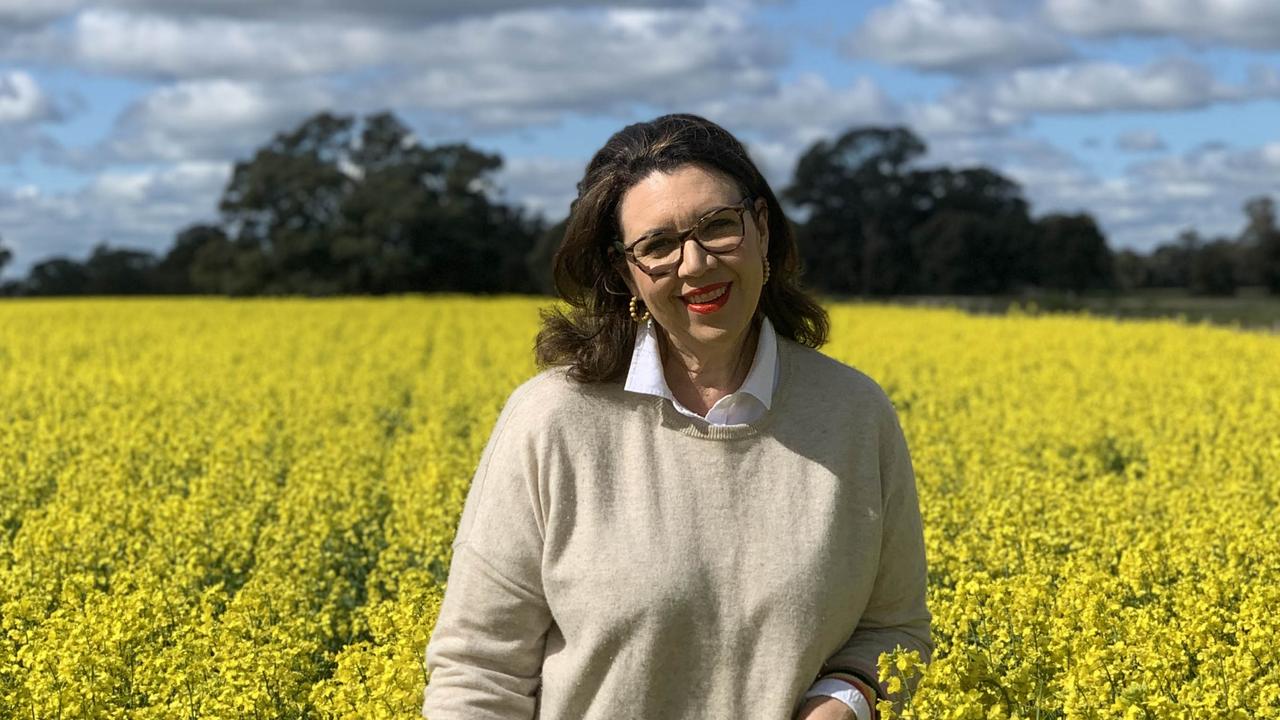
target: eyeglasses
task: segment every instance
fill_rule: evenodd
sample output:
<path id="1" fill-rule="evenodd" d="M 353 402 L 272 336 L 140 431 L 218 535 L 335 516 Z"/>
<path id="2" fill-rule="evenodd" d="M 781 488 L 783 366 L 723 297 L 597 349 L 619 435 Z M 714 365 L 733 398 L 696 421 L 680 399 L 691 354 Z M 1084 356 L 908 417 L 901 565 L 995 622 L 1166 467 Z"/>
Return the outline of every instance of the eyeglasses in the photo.
<path id="1" fill-rule="evenodd" d="M 659 276 L 670 272 L 681 264 L 686 238 L 691 235 L 707 253 L 720 254 L 731 252 L 741 245 L 745 236 L 744 215 L 752 198 L 748 196 L 734 205 L 716 209 L 704 216 L 691 228 L 678 232 L 664 232 L 647 235 L 626 246 L 620 241 L 615 241 L 610 248 L 622 253 L 648 275 Z"/>

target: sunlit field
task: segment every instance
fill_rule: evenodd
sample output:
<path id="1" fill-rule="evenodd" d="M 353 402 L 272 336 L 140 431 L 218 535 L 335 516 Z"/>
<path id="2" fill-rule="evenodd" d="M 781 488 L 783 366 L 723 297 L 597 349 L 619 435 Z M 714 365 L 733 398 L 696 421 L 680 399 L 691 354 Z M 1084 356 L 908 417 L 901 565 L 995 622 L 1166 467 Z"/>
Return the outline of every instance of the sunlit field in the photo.
<path id="1" fill-rule="evenodd" d="M 348 300 L 44 300 L 0 303 L 0 716 L 19 718 L 418 718 L 426 675 L 423 653 L 441 600 L 453 533 L 476 462 L 507 393 L 535 372 L 531 350 L 541 299 L 446 297 Z M 879 381 L 898 409 L 915 467 L 925 525 L 936 652 L 909 710 L 921 718 L 1280 718 L 1280 336 L 1215 327 L 1057 315 L 969 316 L 955 310 L 860 305 L 832 307 L 833 341 L 822 350 Z"/>

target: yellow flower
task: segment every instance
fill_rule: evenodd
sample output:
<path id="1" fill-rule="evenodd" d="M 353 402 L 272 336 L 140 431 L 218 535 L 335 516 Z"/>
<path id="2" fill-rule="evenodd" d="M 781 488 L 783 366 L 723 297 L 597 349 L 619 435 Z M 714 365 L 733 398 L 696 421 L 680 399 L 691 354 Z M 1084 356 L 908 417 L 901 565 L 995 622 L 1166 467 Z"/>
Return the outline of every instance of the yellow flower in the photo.
<path id="1" fill-rule="evenodd" d="M 13 301 L 0 306 L 4 421 L 0 427 L 0 558 L 0 707 L 19 717 L 277 717 L 408 718 L 420 711 L 425 644 L 437 615 L 465 489 L 504 398 L 535 370 L 528 348 L 538 326 L 539 299 L 438 297 L 327 301 L 182 299 Z M 832 340 L 822 351 L 870 375 L 891 395 L 907 437 L 924 524 L 935 651 L 927 668 L 912 653 L 884 653 L 876 667 L 889 691 L 911 695 L 898 714 L 881 701 L 882 716 L 978 720 L 985 718 L 1280 718 L 1280 530 L 1273 513 L 1280 490 L 1280 336 L 1204 326 L 1043 314 L 1032 304 L 1006 317 L 860 303 L 831 306 Z"/>

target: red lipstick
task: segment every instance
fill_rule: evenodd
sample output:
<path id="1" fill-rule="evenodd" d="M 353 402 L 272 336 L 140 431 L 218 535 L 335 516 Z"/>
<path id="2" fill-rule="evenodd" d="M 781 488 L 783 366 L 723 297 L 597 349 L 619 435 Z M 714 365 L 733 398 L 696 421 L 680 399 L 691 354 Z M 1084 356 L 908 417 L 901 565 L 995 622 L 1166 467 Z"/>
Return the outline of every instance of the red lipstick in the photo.
<path id="1" fill-rule="evenodd" d="M 690 311 L 699 314 L 708 314 L 716 312 L 726 304 L 731 294 L 731 283 L 725 282 L 710 285 L 690 291 L 681 297 Z M 719 296 L 705 302 L 697 303 L 689 302 L 688 297 L 716 291 L 720 291 Z"/>

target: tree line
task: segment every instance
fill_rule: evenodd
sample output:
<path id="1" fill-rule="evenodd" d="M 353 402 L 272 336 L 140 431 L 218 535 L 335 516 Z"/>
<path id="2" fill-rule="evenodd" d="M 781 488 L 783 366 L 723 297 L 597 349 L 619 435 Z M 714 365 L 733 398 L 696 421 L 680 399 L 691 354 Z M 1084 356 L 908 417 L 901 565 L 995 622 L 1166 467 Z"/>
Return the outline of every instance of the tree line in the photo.
<path id="1" fill-rule="evenodd" d="M 3 295 L 222 294 L 227 296 L 373 294 L 417 292 L 552 293 L 550 267 L 565 226 L 496 200 L 494 177 L 502 158 L 461 143 L 426 146 L 391 112 L 362 117 L 320 113 L 271 139 L 248 159 L 237 162 L 218 205 L 219 220 L 194 224 L 178 231 L 170 248 L 161 254 L 98 243 L 84 261 L 55 256 L 33 265 L 27 277 L 0 285 Z M 830 295 L 999 294 L 1039 289 L 1079 292 L 1179 286 L 1198 294 L 1232 295 L 1240 285 L 1261 285 L 1280 295 L 1280 238 L 1273 200 L 1261 195 L 1246 203 L 1244 229 L 1238 237 L 1204 241 L 1192 230 L 1146 254 L 1111 250 L 1092 216 L 1055 213 L 1032 219 L 1018 184 L 989 168 L 919 167 L 926 144 L 906 127 L 860 127 L 812 145 L 799 157 L 791 183 L 779 195 L 804 219 L 793 224 L 800 241 L 806 286 Z M 13 254 L 0 245 L 0 268 Z"/>

